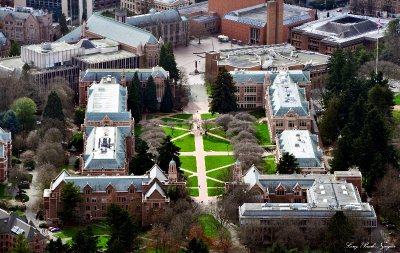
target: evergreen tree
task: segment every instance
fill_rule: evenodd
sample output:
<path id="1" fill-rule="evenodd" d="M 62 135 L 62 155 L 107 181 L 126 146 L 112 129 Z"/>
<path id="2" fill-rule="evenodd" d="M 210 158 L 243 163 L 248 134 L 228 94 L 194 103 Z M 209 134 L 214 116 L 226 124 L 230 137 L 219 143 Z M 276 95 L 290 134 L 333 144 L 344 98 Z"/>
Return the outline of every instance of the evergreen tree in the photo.
<path id="1" fill-rule="evenodd" d="M 148 112 L 155 112 L 157 109 L 157 104 L 158 104 L 156 92 L 156 88 L 153 77 L 152 78 L 151 74 L 147 81 L 146 87 L 144 93 L 144 106 Z"/>
<path id="2" fill-rule="evenodd" d="M 109 253 L 119 253 L 124 252 L 124 249 L 119 240 L 120 239 L 116 239 L 111 242 L 113 243 L 108 244 L 108 248 L 106 252 Z"/>
<path id="3" fill-rule="evenodd" d="M 64 246 L 62 242 L 61 238 L 57 238 L 57 240 L 50 240 L 47 244 L 45 251 L 47 253 L 65 253 L 67 248 L 67 246 Z"/>
<path id="4" fill-rule="evenodd" d="M 129 172 L 130 174 L 139 175 L 144 175 L 154 164 L 154 157 L 149 151 L 148 153 L 149 148 L 146 142 L 140 139 L 141 138 L 136 138 L 136 142 L 135 149 L 136 153 L 134 157 L 132 159 L 129 165 Z"/>
<path id="5" fill-rule="evenodd" d="M 207 246 L 202 239 L 200 239 L 192 238 L 188 245 L 187 250 L 184 251 L 187 253 L 208 253 L 209 251 Z"/>
<path id="6" fill-rule="evenodd" d="M 43 112 L 43 118 L 48 119 L 56 119 L 62 121 L 64 121 L 64 115 L 61 101 L 59 97 L 55 91 L 51 91 L 48 96 L 47 102 Z"/>
<path id="7" fill-rule="evenodd" d="M 322 139 L 324 143 L 329 144 L 333 143 L 337 138 L 339 136 L 340 130 L 338 123 L 339 113 L 339 99 L 335 97 L 330 100 L 325 111 L 324 112 L 322 117 L 319 123 L 319 128 Z"/>
<path id="8" fill-rule="evenodd" d="M 172 45 L 170 44 L 172 43 L 166 43 L 166 50 L 168 58 L 168 66 L 166 70 L 169 71 L 170 77 L 172 79 L 176 82 L 179 78 L 179 72 L 175 58 Z"/>
<path id="9" fill-rule="evenodd" d="M 168 57 L 166 48 L 165 44 L 163 44 L 160 49 L 159 62 L 159 66 L 163 67 L 164 69 L 168 71 L 167 69 L 168 67 Z"/>
<path id="10" fill-rule="evenodd" d="M 59 19 L 60 30 L 62 35 L 64 35 L 68 33 L 69 31 L 67 24 L 66 17 L 64 13 L 63 12 Z"/>
<path id="11" fill-rule="evenodd" d="M 134 75 L 134 76 L 131 82 L 129 83 L 128 88 L 128 109 L 131 110 L 133 116 L 135 120 L 135 123 L 137 123 L 141 120 L 142 116 L 142 110 L 143 110 L 141 94 L 141 86 L 137 71 Z"/>
<path id="12" fill-rule="evenodd" d="M 235 95 L 235 88 L 232 77 L 228 71 L 224 67 L 218 74 L 216 82 L 212 85 L 211 90 L 211 94 L 210 99 L 211 97 L 210 112 L 213 113 L 228 113 L 234 111 L 236 111 L 238 107 Z"/>
<path id="13" fill-rule="evenodd" d="M 332 253 L 342 253 L 346 251 L 346 243 L 352 238 L 354 229 L 351 223 L 342 211 L 337 211 L 330 219 L 328 224 L 328 228 L 327 235 L 325 243 L 327 250 Z"/>
<path id="14" fill-rule="evenodd" d="M 165 113 L 169 113 L 173 111 L 173 99 L 171 87 L 170 82 L 170 80 L 166 80 L 165 83 L 165 88 L 163 97 L 161 103 L 160 107 L 160 111 Z"/>
<path id="15" fill-rule="evenodd" d="M 176 168 L 180 168 L 181 164 L 179 156 L 179 152 L 180 148 L 176 146 L 172 141 L 171 143 L 171 137 L 167 136 L 164 140 L 161 145 L 157 150 L 159 154 L 157 161 L 158 161 L 158 164 L 163 171 L 166 172 L 168 171 L 170 161 L 173 160 L 176 162 Z"/>
<path id="16" fill-rule="evenodd" d="M 20 124 L 14 111 L 10 110 L 8 110 L 4 115 L 2 119 L 1 126 L 3 128 L 7 129 L 11 132 L 13 136 L 19 132 L 21 128 Z"/>
<path id="17" fill-rule="evenodd" d="M 12 40 L 11 41 L 11 42 L 9 54 L 10 57 L 15 56 L 19 56 L 21 53 L 21 47 L 16 41 Z"/>
<path id="18" fill-rule="evenodd" d="M 294 172 L 299 173 L 300 171 L 300 167 L 299 169 L 297 161 L 294 155 L 287 152 L 285 152 L 279 160 L 278 164 L 277 165 L 277 171 L 281 174 L 293 174 Z"/>
<path id="19" fill-rule="evenodd" d="M 75 217 L 75 215 L 74 211 L 78 204 L 83 201 L 83 200 L 80 194 L 80 190 L 79 186 L 75 186 L 73 183 L 69 182 L 65 184 L 61 190 L 60 200 L 62 204 L 62 209 L 59 214 L 60 219 L 65 223 L 67 223 L 73 221 Z"/>
<path id="20" fill-rule="evenodd" d="M 29 245 L 29 244 L 24 235 L 25 234 L 18 234 L 17 237 L 12 249 L 7 252 L 12 253 L 31 253 L 33 252 Z"/>
<path id="21" fill-rule="evenodd" d="M 119 252 L 131 252 L 133 247 L 134 240 L 135 240 L 140 230 L 139 225 L 135 222 L 133 220 L 131 216 L 127 210 L 123 209 L 119 206 L 111 203 L 107 210 L 106 219 L 111 231 L 111 237 L 107 244 L 111 248 L 114 250 L 117 247 L 116 244 L 118 241 L 123 250 Z M 112 252 L 111 250 L 107 252 Z"/>
<path id="22" fill-rule="evenodd" d="M 74 116 L 74 120 L 75 122 L 78 126 L 84 123 L 85 115 L 86 111 L 85 108 L 77 107 L 75 110 Z"/>
<path id="23" fill-rule="evenodd" d="M 94 235 L 92 230 L 90 226 L 89 225 L 86 229 L 78 231 L 78 233 L 73 237 L 72 252 L 77 253 L 96 253 L 97 251 L 97 239 Z"/>

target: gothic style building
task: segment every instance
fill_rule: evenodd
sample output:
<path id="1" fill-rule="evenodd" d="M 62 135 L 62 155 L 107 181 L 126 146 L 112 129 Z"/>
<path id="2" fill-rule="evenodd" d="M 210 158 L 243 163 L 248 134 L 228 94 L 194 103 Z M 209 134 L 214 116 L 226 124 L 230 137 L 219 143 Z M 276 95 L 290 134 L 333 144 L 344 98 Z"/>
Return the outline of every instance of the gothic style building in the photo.
<path id="1" fill-rule="evenodd" d="M 12 142 L 11 133 L 4 131 L 1 127 L 0 130 L 0 183 L 7 181 L 10 170 L 12 167 Z"/>

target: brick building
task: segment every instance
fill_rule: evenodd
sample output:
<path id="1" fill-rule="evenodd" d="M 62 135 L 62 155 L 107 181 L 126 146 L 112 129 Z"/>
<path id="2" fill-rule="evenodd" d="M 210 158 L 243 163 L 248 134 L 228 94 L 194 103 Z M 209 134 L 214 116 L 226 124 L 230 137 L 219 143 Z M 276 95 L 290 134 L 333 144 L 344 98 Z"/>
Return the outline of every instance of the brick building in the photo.
<path id="1" fill-rule="evenodd" d="M 109 9 L 116 8 L 120 6 L 121 0 L 94 0 L 93 3 L 93 11 L 97 11 Z"/>
<path id="2" fill-rule="evenodd" d="M 122 86 L 127 86 L 129 82 L 133 79 L 135 72 L 137 72 L 142 85 L 142 93 L 146 86 L 150 74 L 153 78 L 154 82 L 156 86 L 156 91 L 157 99 L 160 103 L 164 94 L 165 88 L 165 82 L 169 77 L 169 73 L 161 67 L 157 66 L 152 68 L 146 69 L 138 69 L 134 68 L 128 69 L 88 69 L 85 71 L 81 71 L 79 81 L 79 105 L 82 107 L 86 107 L 87 101 L 87 89 L 91 86 L 93 82 L 100 82 L 104 77 L 111 76 L 115 78 Z M 173 95 L 175 94 L 175 86 L 171 86 Z"/>
<path id="3" fill-rule="evenodd" d="M 251 46 L 240 48 L 228 49 L 215 52 L 207 52 L 205 56 L 205 76 L 207 80 L 211 82 L 215 81 L 220 69 L 225 67 L 228 71 L 241 70 L 251 71 L 254 70 L 265 70 L 274 71 L 281 67 L 285 67 L 291 70 L 305 70 L 310 72 L 310 74 L 312 85 L 312 89 L 324 87 L 329 56 L 309 51 L 301 50 L 297 50 L 289 44 L 279 44 L 281 45 L 259 46 Z"/>
<path id="4" fill-rule="evenodd" d="M 65 170 L 55 179 L 52 182 L 49 189 L 45 189 L 43 197 L 45 213 L 45 220 L 57 225 L 60 221 L 58 217 L 58 211 L 63 209 L 60 200 L 60 193 L 62 188 L 65 183 L 73 183 L 80 188 L 80 192 L 83 200 L 78 206 L 76 213 L 82 222 L 89 222 L 93 220 L 105 220 L 107 209 L 111 204 L 116 204 L 127 210 L 134 217 L 141 221 L 143 226 L 148 226 L 153 223 L 160 213 L 164 212 L 166 207 L 170 202 L 167 192 L 170 187 L 185 187 L 185 182 L 177 182 L 177 170 L 175 162 L 171 161 L 167 175 L 156 165 L 151 168 L 147 174 L 139 176 L 70 176 Z"/>
<path id="5" fill-rule="evenodd" d="M 1 127 L 0 130 L 0 183 L 5 182 L 7 181 L 8 177 L 9 174 L 12 167 L 12 142 L 11 133 L 4 131 Z"/>
<path id="6" fill-rule="evenodd" d="M 136 14 L 145 14 L 149 12 L 149 10 L 153 9 L 159 12 L 172 9 L 177 9 L 177 8 L 189 5 L 191 1 L 189 0 L 154 0 L 150 1 L 146 0 L 121 0 L 121 8 L 124 8 Z"/>
<path id="7" fill-rule="evenodd" d="M 8 7 L 6 6 L 13 7 L 14 5 L 14 0 L 1 0 L 0 3 L 1 6 L 4 7 Z"/>
<path id="8" fill-rule="evenodd" d="M 87 90 L 87 102 L 85 120 L 82 126 L 84 145 L 84 150 L 80 160 L 80 170 L 82 175 L 124 175 L 128 174 L 129 166 L 129 161 L 131 160 L 134 150 L 134 120 L 130 112 L 127 108 L 127 90 L 126 86 L 120 85 L 113 76 L 104 76 L 99 83 L 94 82 Z"/>
<path id="9" fill-rule="evenodd" d="M 9 54 L 11 44 L 9 39 L 5 37 L 4 33 L 0 32 L 0 57 L 7 57 Z"/>
<path id="10" fill-rule="evenodd" d="M 16 10 L 12 10 L 8 8 L 0 8 L 0 32 L 3 32 L 6 37 L 10 40 L 16 41 L 19 45 L 39 43 L 44 42 L 53 41 L 54 38 L 53 23 L 52 15 L 48 13 L 41 10 L 34 10 L 27 8 L 17 8 Z"/>
<path id="11" fill-rule="evenodd" d="M 376 46 L 377 40 L 383 38 L 388 21 L 370 17 L 360 16 L 348 14 L 338 16 L 320 20 L 314 21 L 292 29 L 291 38 L 291 44 L 297 49 L 312 51 L 330 55 L 339 47 L 345 49 L 351 49 L 353 50 L 360 46 L 364 46 L 368 49 L 375 50 Z M 383 29 L 378 29 L 378 21 L 383 25 Z"/>
<path id="12" fill-rule="evenodd" d="M 399 17 L 400 11 L 400 2 L 395 0 L 376 0 L 372 1 L 368 0 L 350 0 L 350 11 L 355 14 L 362 15 L 381 17 L 387 18 L 394 17 Z"/>
<path id="13" fill-rule="evenodd" d="M 0 209 L 0 253 L 7 253 L 12 249 L 18 235 L 22 234 L 26 239 L 33 253 L 41 253 L 45 252 L 46 244 L 47 240 L 45 236 L 36 228 L 32 221 L 28 221 L 24 216 L 19 216 L 13 212 L 9 213 L 2 209 Z"/>

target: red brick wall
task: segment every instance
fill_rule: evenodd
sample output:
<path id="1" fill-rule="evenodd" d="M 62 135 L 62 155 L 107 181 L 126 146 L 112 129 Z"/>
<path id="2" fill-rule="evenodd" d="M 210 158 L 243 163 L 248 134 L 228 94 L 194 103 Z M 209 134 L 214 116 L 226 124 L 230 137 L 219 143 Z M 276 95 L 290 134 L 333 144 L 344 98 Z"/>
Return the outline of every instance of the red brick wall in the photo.
<path id="1" fill-rule="evenodd" d="M 217 13 L 219 16 L 223 16 L 226 13 L 231 11 L 236 10 L 255 5 L 265 3 L 265 0 L 209 0 L 208 3 L 208 7 L 209 11 L 213 11 Z"/>
<path id="2" fill-rule="evenodd" d="M 222 19 L 221 22 L 221 33 L 227 36 L 231 39 L 232 38 L 239 40 L 241 40 L 245 43 L 249 43 L 250 31 L 250 26 L 230 20 Z"/>

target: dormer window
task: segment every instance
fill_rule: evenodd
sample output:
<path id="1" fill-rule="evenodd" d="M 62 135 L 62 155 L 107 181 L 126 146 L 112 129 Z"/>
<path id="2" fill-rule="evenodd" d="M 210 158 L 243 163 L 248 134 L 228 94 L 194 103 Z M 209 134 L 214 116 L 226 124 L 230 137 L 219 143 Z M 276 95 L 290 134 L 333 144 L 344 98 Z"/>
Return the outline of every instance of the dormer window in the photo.
<path id="1" fill-rule="evenodd" d="M 276 191 L 276 195 L 280 196 L 284 196 L 285 194 L 285 193 L 284 189 L 281 188 Z"/>

